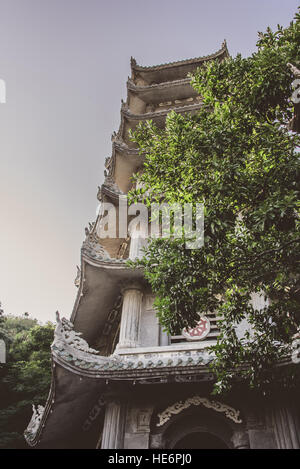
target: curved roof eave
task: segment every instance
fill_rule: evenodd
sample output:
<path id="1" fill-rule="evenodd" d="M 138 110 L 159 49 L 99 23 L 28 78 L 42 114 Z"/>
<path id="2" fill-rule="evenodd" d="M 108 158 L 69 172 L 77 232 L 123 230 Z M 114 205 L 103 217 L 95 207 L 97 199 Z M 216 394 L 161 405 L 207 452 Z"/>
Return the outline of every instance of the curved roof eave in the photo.
<path id="1" fill-rule="evenodd" d="M 126 265 L 126 260 L 110 258 L 105 259 L 101 258 L 101 253 L 94 252 L 92 248 L 89 251 L 85 250 L 81 254 L 81 276 L 77 295 L 71 317 L 71 321 L 74 325 L 76 330 L 83 333 L 84 338 L 90 342 L 93 342 L 99 331 L 104 326 L 107 316 L 113 307 L 116 298 L 119 294 L 122 287 L 127 283 L 131 281 L 136 281 L 145 282 L 144 276 L 142 268 L 133 269 Z"/>
<path id="2" fill-rule="evenodd" d="M 220 57 L 224 54 L 226 56 L 230 54 L 228 52 L 226 40 L 224 40 L 220 49 L 214 53 L 209 55 L 177 61 L 166 63 L 161 64 L 153 66 L 144 66 L 138 65 L 135 59 L 131 56 L 131 69 L 137 71 L 150 72 L 154 71 L 158 71 L 171 68 L 174 68 L 187 65 L 200 63 L 200 64 L 206 61 Z"/>

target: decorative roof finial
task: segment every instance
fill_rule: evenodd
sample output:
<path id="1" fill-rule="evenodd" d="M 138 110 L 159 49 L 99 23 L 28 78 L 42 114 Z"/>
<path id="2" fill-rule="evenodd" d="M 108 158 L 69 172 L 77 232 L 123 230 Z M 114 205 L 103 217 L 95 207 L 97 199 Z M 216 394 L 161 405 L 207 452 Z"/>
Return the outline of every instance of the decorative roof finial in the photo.
<path id="1" fill-rule="evenodd" d="M 74 281 L 75 286 L 78 288 L 80 285 L 81 274 L 81 270 L 77 264 L 76 268 L 77 266 L 77 272 L 76 277 Z"/>
<path id="2" fill-rule="evenodd" d="M 133 67 L 137 65 L 137 63 L 134 57 L 131 56 L 130 63 L 131 63 L 131 67 Z"/>
<path id="3" fill-rule="evenodd" d="M 100 202 L 102 202 L 102 188 L 99 186 L 98 185 L 97 200 Z"/>
<path id="4" fill-rule="evenodd" d="M 295 66 L 290 63 L 287 63 L 288 68 L 290 69 L 292 73 L 296 78 L 300 78 L 300 70 Z"/>

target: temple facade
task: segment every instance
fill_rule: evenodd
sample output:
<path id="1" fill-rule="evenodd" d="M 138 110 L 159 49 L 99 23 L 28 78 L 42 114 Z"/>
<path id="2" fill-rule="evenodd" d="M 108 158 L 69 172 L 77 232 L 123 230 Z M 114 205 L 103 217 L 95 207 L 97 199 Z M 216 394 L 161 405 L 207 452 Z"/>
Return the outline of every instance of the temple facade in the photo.
<path id="1" fill-rule="evenodd" d="M 60 318 L 58 312 L 54 341 L 51 348 L 52 358 L 52 384 L 46 404 L 33 409 L 33 416 L 24 435 L 30 447 L 47 448 L 144 449 L 149 448 L 175 449 L 188 448 L 300 448 L 299 406 L 293 396 L 265 400 L 248 396 L 247 391 L 232 394 L 223 399 L 211 396 L 214 378 L 209 365 L 214 358 L 207 348 L 215 343 L 219 333 L 217 313 L 202 317 L 196 328 L 182 331 L 180 335 L 170 336 L 160 328 L 153 303 L 154 296 L 141 268 L 128 267 L 127 260 L 139 257 L 143 242 L 128 229 L 119 228 L 122 204 L 127 208 L 127 193 L 132 187 L 132 175 L 143 169 L 143 159 L 130 138 L 130 131 L 135 129 L 139 122 L 151 119 L 162 128 L 168 112 L 172 109 L 179 113 L 195 113 L 202 106 L 201 99 L 191 86 L 188 74 L 209 60 L 223 60 L 229 55 L 225 41 L 220 50 L 209 56 L 149 67 L 140 66 L 131 58 L 131 75 L 127 83 L 127 101 L 122 103 L 120 129 L 112 137 L 112 156 L 106 159 L 105 180 L 97 193 L 100 204 L 110 203 L 114 206 L 117 220 L 116 237 L 98 236 L 105 213 L 101 208 L 95 222 L 90 224 L 81 251 L 81 264 L 75 281 L 78 293 L 70 320 Z M 257 295 L 252 301 L 262 301 Z"/>

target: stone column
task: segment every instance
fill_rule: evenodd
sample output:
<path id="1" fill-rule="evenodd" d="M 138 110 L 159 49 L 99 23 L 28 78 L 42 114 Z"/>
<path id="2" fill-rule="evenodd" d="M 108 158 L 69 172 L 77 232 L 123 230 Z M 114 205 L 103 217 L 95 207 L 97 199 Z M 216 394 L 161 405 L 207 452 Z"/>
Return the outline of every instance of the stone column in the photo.
<path id="1" fill-rule="evenodd" d="M 291 409 L 282 407 L 275 410 L 273 414 L 275 431 L 278 449 L 300 449 L 300 427 L 298 419 L 295 412 L 291 411 Z"/>
<path id="2" fill-rule="evenodd" d="M 129 259 L 132 260 L 140 259 L 144 256 L 143 249 L 147 244 L 148 240 L 148 226 L 145 220 L 143 224 L 141 220 L 140 225 L 140 229 L 136 231 L 136 227 L 130 230 L 131 241 L 130 242 Z"/>
<path id="3" fill-rule="evenodd" d="M 139 335 L 140 323 L 142 300 L 143 295 L 140 286 L 136 285 L 131 285 L 123 288 L 123 301 L 119 341 L 117 349 L 124 348 L 130 348 L 139 346 Z"/>
<path id="4" fill-rule="evenodd" d="M 112 401 L 107 404 L 105 412 L 105 416 L 103 429 L 101 449 L 119 449 L 123 447 L 124 427 L 124 410 L 121 405 L 120 401 Z"/>
<path id="5" fill-rule="evenodd" d="M 168 333 L 163 331 L 162 325 L 161 327 L 160 325 L 159 332 L 159 345 L 162 346 L 168 346 L 170 343 L 170 339 Z"/>

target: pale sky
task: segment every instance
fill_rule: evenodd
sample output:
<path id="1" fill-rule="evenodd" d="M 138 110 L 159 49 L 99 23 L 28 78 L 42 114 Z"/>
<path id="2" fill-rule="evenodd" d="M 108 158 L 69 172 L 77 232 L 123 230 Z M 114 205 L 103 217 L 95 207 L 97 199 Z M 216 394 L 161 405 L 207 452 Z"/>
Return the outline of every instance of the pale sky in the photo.
<path id="1" fill-rule="evenodd" d="M 126 99 L 126 81 L 130 71 L 130 56 L 134 56 L 139 64 L 151 65 L 210 54 L 219 49 L 226 37 L 230 54 L 234 56 L 240 51 L 244 57 L 254 52 L 258 31 L 264 31 L 268 25 L 275 28 L 278 23 L 287 26 L 297 10 L 298 0 L 150 0 L 0 0 L 0 79 L 5 80 L 7 89 L 7 103 L 0 105 L 0 300 L 6 313 L 19 314 L 27 312 L 42 321 L 54 320 L 57 308 L 66 318 L 70 317 L 76 294 L 74 283 L 85 226 L 95 219 L 97 186 L 103 182 L 104 159 L 111 154 L 111 133 L 119 127 L 121 98 Z"/>

